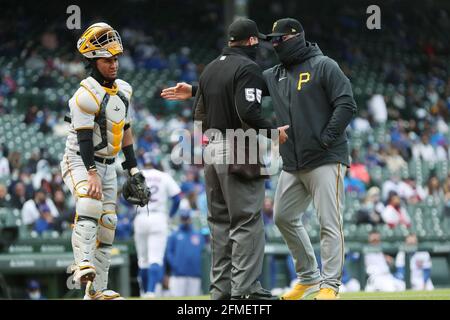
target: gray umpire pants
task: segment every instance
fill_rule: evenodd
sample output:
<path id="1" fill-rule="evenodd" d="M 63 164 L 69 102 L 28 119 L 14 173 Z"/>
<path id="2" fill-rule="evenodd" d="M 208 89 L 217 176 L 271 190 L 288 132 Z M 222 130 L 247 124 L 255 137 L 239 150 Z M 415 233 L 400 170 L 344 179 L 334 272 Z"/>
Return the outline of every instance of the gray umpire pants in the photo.
<path id="1" fill-rule="evenodd" d="M 228 164 L 205 164 L 205 173 L 206 191 L 208 206 L 208 220 L 211 236 L 211 270 L 210 277 L 211 281 L 210 292 L 212 299 L 228 299 L 232 296 L 249 294 L 261 290 L 261 285 L 258 279 L 262 272 L 265 242 L 264 224 L 261 213 L 265 192 L 264 179 L 248 180 L 243 180 L 233 175 L 228 175 Z M 209 143 L 208 148 L 222 149 L 218 143 Z"/>
<path id="2" fill-rule="evenodd" d="M 321 166 L 311 170 L 303 170 L 292 172 L 281 171 L 277 187 L 274 205 L 274 216 L 275 222 L 283 236 L 289 249 L 293 256 L 299 283 L 304 284 L 313 284 L 320 283 L 320 288 L 331 288 L 338 292 L 341 281 L 344 259 L 344 239 L 342 225 L 342 214 L 344 207 L 344 179 L 346 167 L 338 162 Z M 320 272 L 310 239 L 302 223 L 301 217 L 312 201 L 315 208 L 320 226 L 320 251 L 322 266 L 322 272 Z"/>

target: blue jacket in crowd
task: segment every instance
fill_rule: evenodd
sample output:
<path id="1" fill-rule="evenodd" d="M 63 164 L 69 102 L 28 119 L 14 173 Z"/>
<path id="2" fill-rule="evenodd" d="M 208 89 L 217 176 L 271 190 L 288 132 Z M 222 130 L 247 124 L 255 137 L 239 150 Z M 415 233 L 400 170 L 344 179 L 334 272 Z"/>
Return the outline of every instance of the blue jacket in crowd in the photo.
<path id="1" fill-rule="evenodd" d="M 192 225 L 182 225 L 179 229 L 173 232 L 168 239 L 166 254 L 167 261 L 171 269 L 171 274 L 174 276 L 178 276 L 201 277 L 201 263 L 202 251 L 205 244 L 205 241 L 201 233 L 193 229 Z"/>

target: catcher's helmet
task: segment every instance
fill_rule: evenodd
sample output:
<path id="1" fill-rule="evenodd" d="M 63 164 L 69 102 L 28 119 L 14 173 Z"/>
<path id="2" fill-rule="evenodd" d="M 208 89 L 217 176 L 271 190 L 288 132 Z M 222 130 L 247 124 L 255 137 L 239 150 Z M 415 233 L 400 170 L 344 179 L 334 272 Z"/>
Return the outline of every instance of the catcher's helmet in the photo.
<path id="1" fill-rule="evenodd" d="M 108 58 L 123 53 L 123 48 L 121 39 L 119 33 L 109 25 L 101 22 L 102 23 L 96 23 L 87 28 L 78 41 L 77 44 L 78 51 L 85 57 L 89 59 L 96 58 Z"/>

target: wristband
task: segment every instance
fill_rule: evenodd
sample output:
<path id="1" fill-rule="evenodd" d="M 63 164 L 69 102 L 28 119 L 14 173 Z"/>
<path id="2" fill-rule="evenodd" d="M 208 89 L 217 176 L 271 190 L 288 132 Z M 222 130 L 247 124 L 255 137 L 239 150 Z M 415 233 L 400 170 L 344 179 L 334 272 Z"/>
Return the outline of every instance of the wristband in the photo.
<path id="1" fill-rule="evenodd" d="M 198 86 L 192 85 L 191 88 L 191 96 L 194 97 L 195 97 L 198 90 Z"/>
<path id="2" fill-rule="evenodd" d="M 137 163 L 134 152 L 133 145 L 131 144 L 127 146 L 122 148 L 123 153 L 125 157 L 125 162 L 122 163 L 122 168 L 125 170 L 131 170 L 131 168 L 137 167 Z"/>
<path id="3" fill-rule="evenodd" d="M 133 176 L 138 173 L 139 173 L 139 169 L 136 167 L 134 167 L 130 169 L 129 172 L 131 176 Z"/>
<path id="4" fill-rule="evenodd" d="M 88 174 L 93 174 L 97 173 L 98 169 L 97 171 L 96 165 L 93 165 L 89 166 L 89 167 L 87 171 L 88 171 Z"/>

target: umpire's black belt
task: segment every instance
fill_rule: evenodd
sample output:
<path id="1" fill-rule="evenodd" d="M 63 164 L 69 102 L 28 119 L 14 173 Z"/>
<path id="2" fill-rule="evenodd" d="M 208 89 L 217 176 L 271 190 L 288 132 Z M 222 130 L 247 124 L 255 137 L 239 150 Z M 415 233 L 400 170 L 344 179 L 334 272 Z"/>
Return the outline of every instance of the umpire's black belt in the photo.
<path id="1" fill-rule="evenodd" d="M 94 155 L 94 159 L 95 161 L 100 163 L 109 165 L 114 163 L 115 162 L 115 158 L 105 158 L 99 157 Z M 80 152 L 76 151 L 77 155 L 81 155 Z"/>

